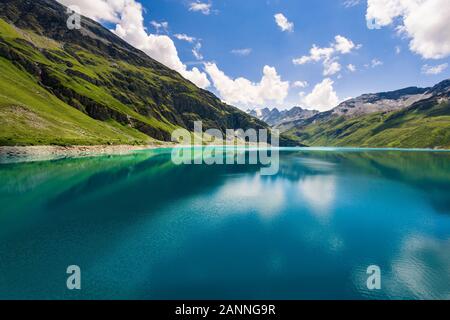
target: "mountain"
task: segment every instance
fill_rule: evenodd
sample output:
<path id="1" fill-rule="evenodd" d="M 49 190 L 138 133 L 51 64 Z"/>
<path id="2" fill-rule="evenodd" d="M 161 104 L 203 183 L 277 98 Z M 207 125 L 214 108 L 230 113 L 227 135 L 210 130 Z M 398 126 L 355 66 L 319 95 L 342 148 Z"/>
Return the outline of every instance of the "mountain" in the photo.
<path id="1" fill-rule="evenodd" d="M 199 88 L 176 72 L 170 69 L 133 47 L 93 20 L 83 17 L 81 30 L 68 30 L 67 25 L 67 9 L 55 0 L 1 0 L 0 8 L 0 145 L 89 144 L 144 144 L 154 139 L 169 141 L 173 130 L 177 128 L 193 129 L 193 121 L 202 120 L 204 129 L 217 128 L 223 131 L 230 129 L 267 128 L 266 124 L 223 102 L 210 92 Z"/>
<path id="2" fill-rule="evenodd" d="M 262 119 L 264 119 L 270 114 L 271 110 L 268 108 L 264 108 L 260 109 L 248 109 L 246 112 L 252 116 L 257 118 L 263 121 L 265 121 Z"/>
<path id="3" fill-rule="evenodd" d="M 320 113 L 308 119 L 291 122 L 286 134 L 300 142 L 310 146 L 342 146 L 365 147 L 435 148 L 450 148 L 450 78 L 431 88 L 420 88 L 412 87 L 396 91 L 363 95 L 357 98 L 346 101 L 329 111 Z"/>
<path id="4" fill-rule="evenodd" d="M 345 101 L 333 109 L 332 115 L 335 116 L 355 117 L 380 112 L 386 112 L 400 110 L 410 106 L 416 102 L 431 96 L 431 94 L 426 92 L 429 90 L 415 87 L 410 87 L 396 91 L 371 94 L 365 94 L 359 97 Z"/>
<path id="5" fill-rule="evenodd" d="M 290 122 L 300 120 L 307 119 L 313 116 L 318 113 L 318 111 L 305 109 L 296 106 L 288 110 L 283 110 L 281 111 L 274 107 L 271 111 L 269 108 L 257 109 L 251 109 L 247 110 L 247 113 L 263 121 L 273 127 L 276 127 L 286 122 Z"/>

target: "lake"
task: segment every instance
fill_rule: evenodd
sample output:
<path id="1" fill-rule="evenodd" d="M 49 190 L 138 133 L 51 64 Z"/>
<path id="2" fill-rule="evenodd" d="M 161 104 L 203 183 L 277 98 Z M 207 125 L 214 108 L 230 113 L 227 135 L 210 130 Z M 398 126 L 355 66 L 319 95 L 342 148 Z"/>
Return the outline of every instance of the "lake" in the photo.
<path id="1" fill-rule="evenodd" d="M 262 176 L 258 165 L 176 165 L 171 162 L 171 149 L 141 151 L 119 156 L 108 156 L 0 165 L 0 298 L 19 299 L 436 299 L 450 299 L 450 152 L 346 149 L 293 149 L 281 150 L 279 173 L 272 176 Z M 81 290 L 68 291 L 66 269 L 70 264 L 81 267 Z M 367 286 L 367 268 L 372 265 L 380 266 L 381 274 L 381 290 L 369 290 Z"/>

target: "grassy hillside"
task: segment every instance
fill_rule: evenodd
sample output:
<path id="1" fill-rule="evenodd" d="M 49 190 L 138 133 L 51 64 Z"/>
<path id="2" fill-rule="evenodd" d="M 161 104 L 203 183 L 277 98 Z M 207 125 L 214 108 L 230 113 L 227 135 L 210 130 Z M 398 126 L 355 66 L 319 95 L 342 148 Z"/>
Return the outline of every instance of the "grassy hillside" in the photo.
<path id="1" fill-rule="evenodd" d="M 99 90 L 80 79 L 72 79 L 62 73 L 68 69 L 64 65 L 52 62 L 43 54 L 47 52 L 63 55 L 65 63 L 72 66 L 73 70 L 96 77 L 95 71 L 85 67 L 75 59 L 65 55 L 58 43 L 52 40 L 28 31 L 20 30 L 0 19 L 0 47 L 9 54 L 9 59 L 0 56 L 0 116 L 0 145 L 79 144 L 143 144 L 154 140 L 140 131 L 111 119 L 104 121 L 95 120 L 85 113 L 69 105 L 57 97 L 40 83 L 40 79 L 29 73 L 23 65 L 30 64 L 29 69 L 34 65 L 46 66 L 70 88 L 98 100 L 103 100 L 111 107 L 120 110 L 120 106 L 111 101 L 110 97 Z"/>
<path id="2" fill-rule="evenodd" d="M 205 128 L 234 129 L 267 128 L 266 124 L 229 105 L 223 103 L 211 93 L 199 88 L 176 72 L 155 61 L 140 51 L 132 47 L 94 21 L 83 17 L 81 30 L 67 30 L 65 8 L 53 0 L 6 0 L 0 3 L 0 113 L 0 145 L 73 144 L 136 143 L 143 144 L 155 139 L 169 141 L 173 130 L 177 128 L 193 129 L 193 121 L 202 120 Z"/>
<path id="3" fill-rule="evenodd" d="M 64 145 L 69 144 L 80 145 L 103 144 L 141 144 L 151 142 L 151 138 L 134 129 L 120 124 L 113 120 L 103 122 L 95 120 L 78 110 L 66 104 L 38 85 L 33 78 L 4 58 L 0 58 L 0 106 L 0 145 Z"/>
<path id="4" fill-rule="evenodd" d="M 388 147 L 411 148 L 443 148 L 450 149 L 450 105 L 447 99 L 434 98 L 421 101 L 402 111 L 383 113 L 378 113 L 347 119 L 343 117 L 334 118 L 323 122 L 319 121 L 298 126 L 285 133 L 291 138 L 310 146 L 336 146 L 359 147 Z"/>

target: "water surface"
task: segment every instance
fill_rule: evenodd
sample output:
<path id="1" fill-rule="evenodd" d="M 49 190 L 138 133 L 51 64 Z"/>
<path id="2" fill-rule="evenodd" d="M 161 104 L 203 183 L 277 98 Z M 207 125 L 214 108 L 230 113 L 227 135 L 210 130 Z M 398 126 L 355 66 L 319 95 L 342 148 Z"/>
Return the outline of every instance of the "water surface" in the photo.
<path id="1" fill-rule="evenodd" d="M 169 150 L 153 150 L 124 155 L 0 165 L 0 298 L 19 299 L 340 299 L 450 299 L 450 153 L 440 152 L 340 149 L 285 149 L 280 154 L 280 172 L 274 176 L 261 176 L 258 165 L 173 165 Z M 82 272 L 82 290 L 69 292 L 66 287 L 66 267 L 79 264 Z M 366 268 L 376 264 L 382 269 L 382 290 L 371 291 L 366 288 Z"/>

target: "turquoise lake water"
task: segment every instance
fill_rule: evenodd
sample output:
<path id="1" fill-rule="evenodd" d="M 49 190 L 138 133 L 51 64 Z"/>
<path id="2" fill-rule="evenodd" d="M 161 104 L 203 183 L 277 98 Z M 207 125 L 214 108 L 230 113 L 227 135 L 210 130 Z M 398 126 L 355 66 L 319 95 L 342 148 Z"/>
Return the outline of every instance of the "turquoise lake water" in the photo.
<path id="1" fill-rule="evenodd" d="M 0 299 L 312 299 L 450 299 L 450 152 L 337 149 L 285 149 L 280 154 L 280 170 L 275 176 L 261 176 L 259 165 L 173 165 L 169 150 L 142 151 L 124 155 L 0 165 Z M 80 265 L 82 289 L 70 292 L 66 287 L 68 265 Z M 372 264 L 381 268 L 381 290 L 368 290 L 366 269 Z"/>

